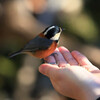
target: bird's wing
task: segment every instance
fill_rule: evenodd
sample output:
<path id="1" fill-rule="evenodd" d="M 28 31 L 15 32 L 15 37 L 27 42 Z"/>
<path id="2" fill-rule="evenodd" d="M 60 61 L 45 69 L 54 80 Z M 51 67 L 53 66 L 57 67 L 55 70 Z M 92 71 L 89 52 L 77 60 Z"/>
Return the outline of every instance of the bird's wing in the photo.
<path id="1" fill-rule="evenodd" d="M 45 38 L 39 37 L 38 36 L 36 37 L 24 46 L 23 50 L 21 51 L 25 52 L 30 51 L 31 52 L 35 52 L 37 50 L 44 50 L 48 48 L 49 48 L 53 41 Z"/>

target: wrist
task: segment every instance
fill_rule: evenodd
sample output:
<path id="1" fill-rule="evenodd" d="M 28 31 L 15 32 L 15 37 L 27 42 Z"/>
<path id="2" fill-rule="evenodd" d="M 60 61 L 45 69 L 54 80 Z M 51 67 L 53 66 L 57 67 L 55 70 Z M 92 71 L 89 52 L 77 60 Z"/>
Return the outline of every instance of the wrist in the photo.
<path id="1" fill-rule="evenodd" d="M 78 99 L 75 100 L 100 100 L 98 99 L 100 96 L 100 83 L 98 84 L 97 82 L 95 83 L 96 82 L 92 83 L 91 81 L 91 85 L 86 85 L 81 87 L 83 87 L 81 91 L 80 89 L 81 92 L 79 93 L 81 93 Z"/>
<path id="2" fill-rule="evenodd" d="M 100 88 L 94 88 L 91 90 L 90 88 L 90 91 L 87 87 L 87 91 L 85 91 L 83 96 L 85 96 L 82 98 L 85 98 L 80 100 L 98 100 L 98 99 L 100 96 Z"/>
<path id="3" fill-rule="evenodd" d="M 91 93 L 86 93 L 86 95 L 85 95 L 83 100 L 100 100 L 100 99 L 98 99 L 100 96 L 100 95 L 95 94 L 97 93 L 89 92 Z"/>
<path id="4" fill-rule="evenodd" d="M 96 100 L 100 100 L 100 97 L 96 99 Z"/>

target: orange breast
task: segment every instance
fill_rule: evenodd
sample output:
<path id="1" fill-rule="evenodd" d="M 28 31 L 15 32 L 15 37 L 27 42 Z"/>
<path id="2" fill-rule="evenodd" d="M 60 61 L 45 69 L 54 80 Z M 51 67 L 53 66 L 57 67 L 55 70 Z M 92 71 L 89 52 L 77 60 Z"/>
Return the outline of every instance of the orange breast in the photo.
<path id="1" fill-rule="evenodd" d="M 52 54 L 56 48 L 57 47 L 57 43 L 55 42 L 53 42 L 50 47 L 46 50 L 39 50 L 34 53 L 33 56 L 35 56 L 39 58 L 44 58 Z"/>

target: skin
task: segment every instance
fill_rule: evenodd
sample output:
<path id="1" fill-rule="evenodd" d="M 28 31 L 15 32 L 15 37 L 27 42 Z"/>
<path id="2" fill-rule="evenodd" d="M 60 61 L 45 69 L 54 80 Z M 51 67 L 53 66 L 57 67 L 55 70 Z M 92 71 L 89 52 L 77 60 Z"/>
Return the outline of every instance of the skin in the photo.
<path id="1" fill-rule="evenodd" d="M 71 52 L 67 49 L 64 47 L 58 47 L 54 52 L 55 56 L 52 55 L 48 57 L 45 60 L 50 63 L 49 64 L 47 63 L 40 65 L 39 70 L 40 72 L 50 78 L 52 84 L 56 91 L 57 91 L 61 94 L 65 96 L 73 98 L 79 100 L 96 100 L 99 96 L 100 98 L 100 70 L 89 61 L 84 55 L 77 51 L 73 51 Z"/>

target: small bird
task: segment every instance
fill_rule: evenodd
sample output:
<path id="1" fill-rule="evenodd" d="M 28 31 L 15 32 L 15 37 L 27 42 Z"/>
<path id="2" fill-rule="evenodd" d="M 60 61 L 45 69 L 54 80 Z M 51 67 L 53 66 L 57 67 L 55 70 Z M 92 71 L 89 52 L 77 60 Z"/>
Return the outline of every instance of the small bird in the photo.
<path id="1" fill-rule="evenodd" d="M 48 27 L 41 33 L 33 39 L 28 42 L 24 47 L 23 49 L 22 47 L 22 49 L 18 51 L 13 53 L 13 54 L 10 55 L 10 59 L 11 58 L 15 56 L 22 53 L 31 55 L 42 59 L 43 58 L 44 58 L 52 54 L 56 48 L 58 44 L 60 37 L 61 31 L 62 33 L 62 28 L 57 26 L 51 26 L 49 27 Z"/>

